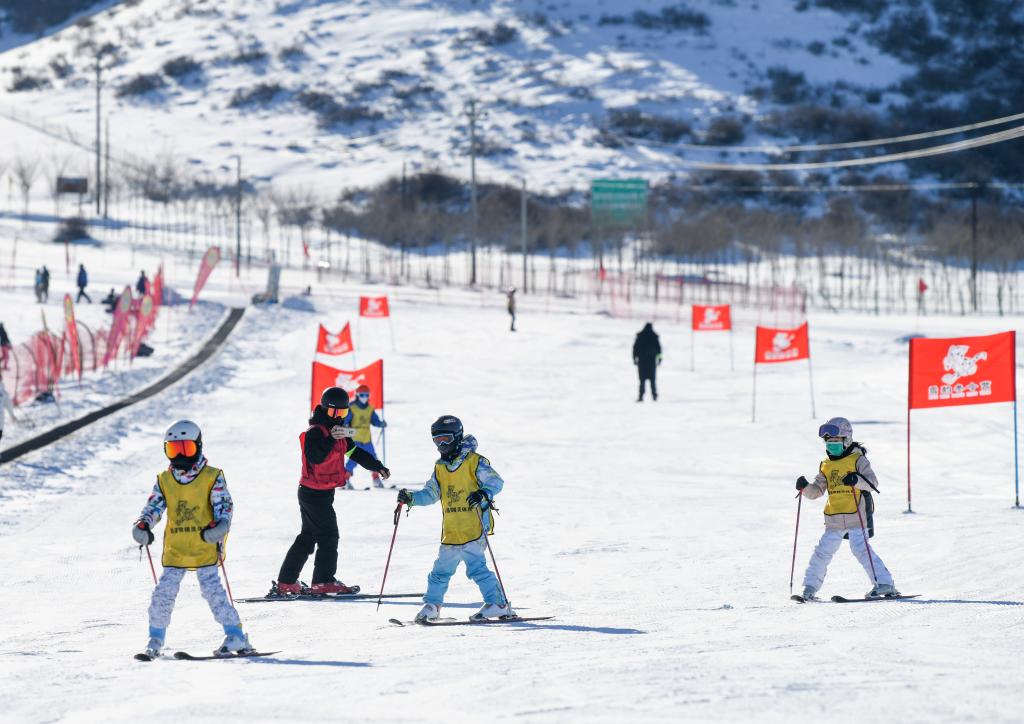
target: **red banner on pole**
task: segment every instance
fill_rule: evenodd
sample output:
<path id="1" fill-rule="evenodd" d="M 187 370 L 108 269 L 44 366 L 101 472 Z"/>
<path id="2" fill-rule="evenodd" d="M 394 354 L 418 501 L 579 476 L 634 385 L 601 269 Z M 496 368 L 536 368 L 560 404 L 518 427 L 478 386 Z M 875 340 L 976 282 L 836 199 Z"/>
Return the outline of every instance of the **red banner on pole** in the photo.
<path id="1" fill-rule="evenodd" d="M 64 307 L 66 330 L 66 334 L 70 345 L 72 369 L 77 373 L 80 381 L 82 377 L 81 350 L 73 304 L 70 294 L 66 294 L 64 298 Z"/>
<path id="2" fill-rule="evenodd" d="M 731 310 L 729 304 L 717 305 L 693 305 L 692 306 L 692 331 L 727 331 L 732 329 L 731 320 Z"/>
<path id="3" fill-rule="evenodd" d="M 910 340 L 909 405 L 911 409 L 1015 401 L 1015 332 L 1011 331 L 993 335 L 942 339 L 916 338 Z"/>
<path id="4" fill-rule="evenodd" d="M 328 355 L 336 356 L 350 353 L 354 351 L 354 345 L 352 339 L 350 328 L 350 324 L 346 323 L 343 329 L 336 335 L 329 333 L 322 324 L 319 327 L 317 347 L 317 352 Z"/>
<path id="5" fill-rule="evenodd" d="M 163 266 L 161 265 L 152 282 L 151 294 L 153 299 L 154 311 L 154 318 L 157 311 L 163 302 L 163 297 L 164 275 Z"/>
<path id="6" fill-rule="evenodd" d="M 115 307 L 111 327 L 107 337 L 107 343 L 102 366 L 106 367 L 116 355 L 130 318 L 132 303 L 132 292 L 130 287 L 126 286 L 123 291 Z"/>
<path id="7" fill-rule="evenodd" d="M 155 319 L 156 313 L 156 308 L 153 297 L 147 293 L 143 298 L 138 305 L 135 314 L 135 324 L 130 348 L 132 357 L 136 356 L 140 345 L 142 341 L 148 333 Z"/>
<path id="8" fill-rule="evenodd" d="M 757 326 L 756 333 L 755 364 L 762 364 L 788 362 L 810 358 L 808 325 L 806 322 L 796 329 L 780 329 Z"/>
<path id="9" fill-rule="evenodd" d="M 361 317 L 381 318 L 390 316 L 387 296 L 372 297 L 360 296 L 360 304 L 359 313 Z"/>
<path id="10" fill-rule="evenodd" d="M 221 253 L 219 247 L 211 246 L 203 256 L 195 284 L 193 293 L 190 304 L 190 309 L 196 302 L 200 293 L 212 271 L 221 258 Z"/>
<path id="11" fill-rule="evenodd" d="M 370 402 L 378 411 L 384 407 L 383 384 L 383 359 L 357 370 L 341 370 L 319 362 L 313 362 L 312 367 L 311 408 L 316 406 L 324 389 L 335 386 L 345 389 L 351 396 L 359 385 L 367 385 L 370 389 Z"/>

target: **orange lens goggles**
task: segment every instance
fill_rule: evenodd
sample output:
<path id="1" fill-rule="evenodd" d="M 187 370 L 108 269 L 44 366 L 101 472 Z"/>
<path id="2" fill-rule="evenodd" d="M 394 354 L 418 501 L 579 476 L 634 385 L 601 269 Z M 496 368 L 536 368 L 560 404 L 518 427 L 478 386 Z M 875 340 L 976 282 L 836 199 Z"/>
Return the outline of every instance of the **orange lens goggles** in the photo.
<path id="1" fill-rule="evenodd" d="M 187 440 L 182 440 L 178 441 L 165 441 L 164 446 L 165 454 L 168 459 L 172 459 L 179 456 L 192 457 L 196 455 L 198 448 L 195 441 Z"/>
<path id="2" fill-rule="evenodd" d="M 332 418 L 344 417 L 348 412 L 348 408 L 325 407 L 325 410 L 327 415 Z"/>

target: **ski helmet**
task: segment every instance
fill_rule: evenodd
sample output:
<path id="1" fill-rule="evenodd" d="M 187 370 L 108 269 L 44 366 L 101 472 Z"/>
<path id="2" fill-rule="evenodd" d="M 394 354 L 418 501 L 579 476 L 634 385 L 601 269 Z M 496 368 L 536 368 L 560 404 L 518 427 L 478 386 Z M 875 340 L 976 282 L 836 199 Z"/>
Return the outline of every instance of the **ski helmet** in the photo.
<path id="1" fill-rule="evenodd" d="M 841 417 L 833 417 L 819 427 L 818 435 L 823 439 L 832 438 L 840 438 L 842 441 L 842 449 L 845 450 L 853 441 L 853 434 L 852 425 L 848 419 Z M 830 454 L 838 454 L 842 451 L 835 452 L 829 450 Z"/>
<path id="2" fill-rule="evenodd" d="M 369 386 L 363 384 L 356 388 L 355 396 L 360 402 L 365 403 L 370 398 L 371 392 Z"/>
<path id="3" fill-rule="evenodd" d="M 463 426 L 459 418 L 451 415 L 442 415 L 431 426 L 431 435 L 434 443 L 444 460 L 453 460 L 459 452 L 463 438 Z"/>
<path id="4" fill-rule="evenodd" d="M 198 425 L 192 421 L 183 419 L 176 422 L 167 429 L 164 440 L 164 451 L 169 460 L 172 467 L 181 470 L 188 470 L 192 468 L 202 455 L 202 440 L 201 431 Z"/>
<path id="5" fill-rule="evenodd" d="M 333 417 L 343 417 L 346 413 L 349 403 L 349 395 L 343 388 L 337 387 L 329 387 L 324 390 L 321 396 L 320 404 L 328 416 Z"/>

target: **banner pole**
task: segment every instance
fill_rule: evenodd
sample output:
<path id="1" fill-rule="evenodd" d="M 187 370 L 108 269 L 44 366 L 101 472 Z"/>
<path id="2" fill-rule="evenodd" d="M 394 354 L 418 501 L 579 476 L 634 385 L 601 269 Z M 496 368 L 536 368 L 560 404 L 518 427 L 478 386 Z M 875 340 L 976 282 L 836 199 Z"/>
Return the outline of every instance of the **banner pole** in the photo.
<path id="1" fill-rule="evenodd" d="M 1019 456 L 1018 433 L 1018 409 L 1016 396 L 1013 403 L 1014 427 L 1014 456 L 1015 478 L 1015 507 L 1020 509 L 1019 494 Z"/>
<path id="2" fill-rule="evenodd" d="M 756 422 L 756 395 L 757 363 L 756 358 L 753 367 L 753 384 L 752 407 L 752 423 Z"/>
<path id="3" fill-rule="evenodd" d="M 816 412 L 814 396 L 814 391 L 812 367 L 811 357 L 808 349 L 808 368 L 810 388 L 812 419 L 816 418 Z"/>
<path id="4" fill-rule="evenodd" d="M 908 390 L 907 413 L 907 438 L 906 442 L 907 458 L 907 498 L 908 506 L 905 513 L 913 513 L 911 502 L 911 423 L 912 385 L 913 357 L 913 339 L 908 342 L 909 347 L 908 354 Z"/>

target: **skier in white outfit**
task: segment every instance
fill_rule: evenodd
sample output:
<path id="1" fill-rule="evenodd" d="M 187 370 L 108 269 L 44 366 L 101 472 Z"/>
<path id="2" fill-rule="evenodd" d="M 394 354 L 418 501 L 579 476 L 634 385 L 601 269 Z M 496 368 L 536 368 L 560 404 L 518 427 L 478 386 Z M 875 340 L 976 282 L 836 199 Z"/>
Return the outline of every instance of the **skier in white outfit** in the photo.
<path id="1" fill-rule="evenodd" d="M 222 471 L 208 464 L 202 449 L 201 431 L 195 422 L 180 420 L 170 427 L 165 435 L 164 450 L 170 462 L 169 468 L 158 475 L 156 483 L 142 512 L 132 529 L 133 538 L 140 545 L 150 545 L 155 539 L 151 530 L 165 513 L 168 517 L 163 540 L 163 572 L 153 592 L 149 609 L 149 639 L 145 652 L 150 657 L 159 656 L 181 582 L 188 570 L 196 570 L 201 592 L 218 623 L 222 625 L 226 635 L 224 642 L 213 654 L 223 656 L 254 651 L 242 629 L 239 616 L 222 587 L 217 566 L 222 557 L 233 514 L 233 503 Z"/>
<path id="2" fill-rule="evenodd" d="M 825 442 L 826 454 L 813 481 L 809 482 L 803 475 L 797 480 L 796 487 L 807 499 L 816 499 L 827 494 L 828 498 L 824 513 L 826 529 L 812 555 L 805 573 L 803 584 L 803 599 L 813 599 L 823 583 L 829 563 L 844 539 L 849 539 L 851 550 L 874 584 L 865 597 L 887 597 L 898 596 L 891 573 L 868 540 L 874 533 L 873 517 L 874 505 L 872 494 L 878 494 L 878 480 L 866 457 L 866 450 L 860 443 L 853 441 L 852 424 L 845 418 L 835 416 L 819 427 L 819 435 Z"/>

